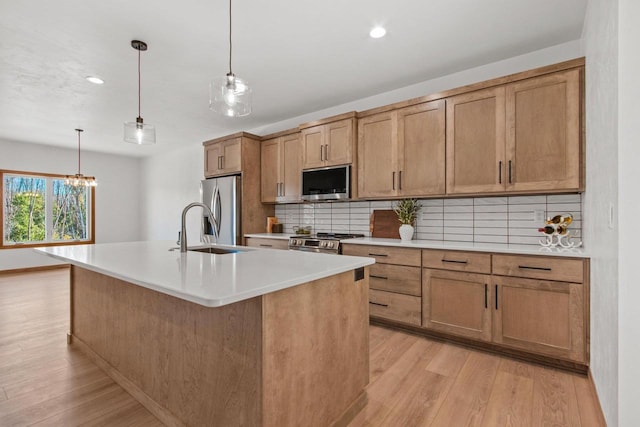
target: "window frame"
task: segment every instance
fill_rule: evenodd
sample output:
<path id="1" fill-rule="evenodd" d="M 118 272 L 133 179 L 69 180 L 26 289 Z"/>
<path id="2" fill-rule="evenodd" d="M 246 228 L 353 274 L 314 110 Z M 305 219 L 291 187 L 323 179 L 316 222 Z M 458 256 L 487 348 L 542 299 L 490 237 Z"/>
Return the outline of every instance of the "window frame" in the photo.
<path id="1" fill-rule="evenodd" d="M 41 247 L 54 246 L 63 246 L 74 245 L 91 244 L 95 244 L 95 187 L 90 187 L 90 205 L 88 209 L 90 216 L 88 223 L 89 227 L 89 238 L 85 240 L 49 241 L 45 241 L 34 243 L 19 242 L 11 244 L 5 244 L 4 239 L 4 200 L 5 194 L 4 179 L 5 175 L 16 175 L 49 178 L 65 179 L 66 175 L 46 173 L 0 169 L 0 200 L 2 200 L 2 205 L 0 208 L 0 250 L 5 249 L 15 249 Z M 46 223 L 50 222 L 50 218 L 46 217 Z M 47 192 L 51 191 L 47 188 Z"/>

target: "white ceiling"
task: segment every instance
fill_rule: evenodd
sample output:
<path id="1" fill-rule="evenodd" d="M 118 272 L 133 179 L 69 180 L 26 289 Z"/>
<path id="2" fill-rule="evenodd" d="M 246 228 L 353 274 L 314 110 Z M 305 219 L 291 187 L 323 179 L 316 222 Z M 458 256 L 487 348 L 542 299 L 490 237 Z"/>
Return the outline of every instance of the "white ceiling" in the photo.
<path id="1" fill-rule="evenodd" d="M 228 70 L 228 0 L 102 0 L 0 0 L 0 138 L 67 147 L 76 147 L 75 127 L 83 127 L 82 149 L 143 157 L 242 130 L 247 130 L 430 79 L 580 38 L 588 0 L 347 0 L 233 0 L 233 72 L 251 83 L 254 93 L 253 114 L 242 118 L 220 118 L 208 109 L 208 81 L 215 76 L 223 76 Z M 123 123 L 137 117 L 137 52 L 129 45 L 132 38 L 148 42 L 149 50 L 142 53 L 142 117 L 157 128 L 156 146 L 136 146 L 122 142 Z M 385 38 L 374 40 L 367 35 L 373 24 L 383 24 L 389 30 Z M 92 85 L 83 78 L 94 74 L 106 80 L 103 86 Z"/>

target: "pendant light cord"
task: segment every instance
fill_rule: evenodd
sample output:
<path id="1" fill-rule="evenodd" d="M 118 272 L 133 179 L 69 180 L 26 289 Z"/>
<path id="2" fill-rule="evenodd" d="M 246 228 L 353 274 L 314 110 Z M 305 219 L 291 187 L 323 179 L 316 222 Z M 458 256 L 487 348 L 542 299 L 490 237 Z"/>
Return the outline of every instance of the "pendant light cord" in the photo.
<path id="1" fill-rule="evenodd" d="M 76 130 L 78 134 L 78 175 L 80 175 L 81 166 L 80 153 L 80 133 L 83 131 L 79 129 L 76 129 Z"/>
<path id="2" fill-rule="evenodd" d="M 232 74 L 232 12 L 231 8 L 232 4 L 232 0 L 229 0 L 229 73 Z"/>
<path id="3" fill-rule="evenodd" d="M 141 63 L 140 57 L 141 53 L 140 49 L 138 49 L 138 108 L 138 117 L 141 117 L 141 67 L 140 63 Z"/>

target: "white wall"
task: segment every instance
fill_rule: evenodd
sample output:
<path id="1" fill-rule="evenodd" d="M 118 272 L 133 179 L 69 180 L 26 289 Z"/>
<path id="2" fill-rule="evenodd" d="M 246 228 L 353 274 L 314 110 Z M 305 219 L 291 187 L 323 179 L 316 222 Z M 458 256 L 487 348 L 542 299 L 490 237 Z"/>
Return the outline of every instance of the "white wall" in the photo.
<path id="1" fill-rule="evenodd" d="M 610 227 L 609 223 L 610 207 L 618 213 L 618 178 L 615 172 L 618 167 L 617 125 L 618 117 L 618 79 L 617 31 L 618 25 L 617 0 L 591 0 L 588 5 L 583 36 L 586 59 L 586 107 L 587 191 L 584 196 L 584 217 L 583 230 L 586 241 L 595 242 L 591 247 L 591 369 L 603 410 L 609 426 L 618 426 L 618 263 L 618 244 L 617 221 Z"/>
<path id="2" fill-rule="evenodd" d="M 82 174 L 96 176 L 98 183 L 96 190 L 95 221 L 95 232 L 96 242 L 136 241 L 141 238 L 140 227 L 140 160 L 129 157 L 82 151 Z M 0 169 L 4 169 L 61 174 L 74 174 L 77 170 L 77 150 L 48 146 L 0 140 Z M 0 250 L 0 269 L 20 268 L 51 263 L 49 259 L 29 249 Z"/>
<path id="3" fill-rule="evenodd" d="M 640 84 L 637 79 L 640 74 L 640 56 L 637 51 L 640 40 L 640 29 L 637 24 L 640 17 L 640 2 L 636 0 L 619 0 L 619 22 L 618 115 L 618 159 L 619 199 L 618 220 L 621 225 L 619 239 L 619 386 L 619 426 L 640 426 L 640 409 L 637 386 L 640 381 L 640 336 L 638 332 L 640 325 L 640 311 L 637 307 L 640 300 L 640 286 L 638 286 L 637 247 L 640 240 L 640 224 L 637 218 L 640 211 L 640 199 L 638 189 L 640 178 L 640 169 L 638 163 L 640 156 L 640 139 L 638 135 L 638 126 L 640 114 Z"/>
<path id="4" fill-rule="evenodd" d="M 203 149 L 200 141 L 189 141 L 184 148 L 144 159 L 142 171 L 146 190 L 143 196 L 143 206 L 142 219 L 144 239 L 176 239 L 180 224 L 180 214 L 183 207 L 190 202 L 199 200 L 199 184 L 203 176 Z M 262 135 L 295 127 L 302 123 L 354 110 L 360 111 L 469 84 L 583 56 L 579 40 L 446 76 L 346 104 L 308 114 L 258 128 L 246 130 L 251 133 Z M 199 229 L 198 216 L 191 211 L 187 218 L 188 236 L 189 241 L 196 241 L 199 237 Z"/>

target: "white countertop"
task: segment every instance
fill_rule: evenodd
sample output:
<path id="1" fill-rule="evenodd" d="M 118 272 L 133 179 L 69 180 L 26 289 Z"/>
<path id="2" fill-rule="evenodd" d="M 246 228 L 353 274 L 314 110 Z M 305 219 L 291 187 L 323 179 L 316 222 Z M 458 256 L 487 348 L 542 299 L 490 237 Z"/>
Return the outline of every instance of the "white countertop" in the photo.
<path id="1" fill-rule="evenodd" d="M 491 243 L 455 242 L 443 242 L 423 240 L 412 240 L 408 242 L 403 242 L 399 239 L 377 238 L 366 237 L 341 240 L 343 244 L 355 244 L 370 245 L 389 246 L 420 249 L 434 249 L 457 250 L 500 253 L 511 254 L 560 256 L 567 257 L 588 258 L 590 254 L 582 248 L 564 248 L 560 247 L 550 248 L 541 246 L 527 245 L 514 245 Z"/>
<path id="2" fill-rule="evenodd" d="M 374 260 L 369 258 L 280 250 L 238 247 L 242 252 L 219 255 L 190 251 L 183 253 L 168 250 L 176 247 L 175 242 L 167 241 L 112 243 L 36 248 L 37 251 L 86 269 L 120 279 L 150 289 L 209 307 L 217 307 L 244 300 L 373 264 Z M 234 248 L 221 245 L 206 245 L 222 248 Z"/>

